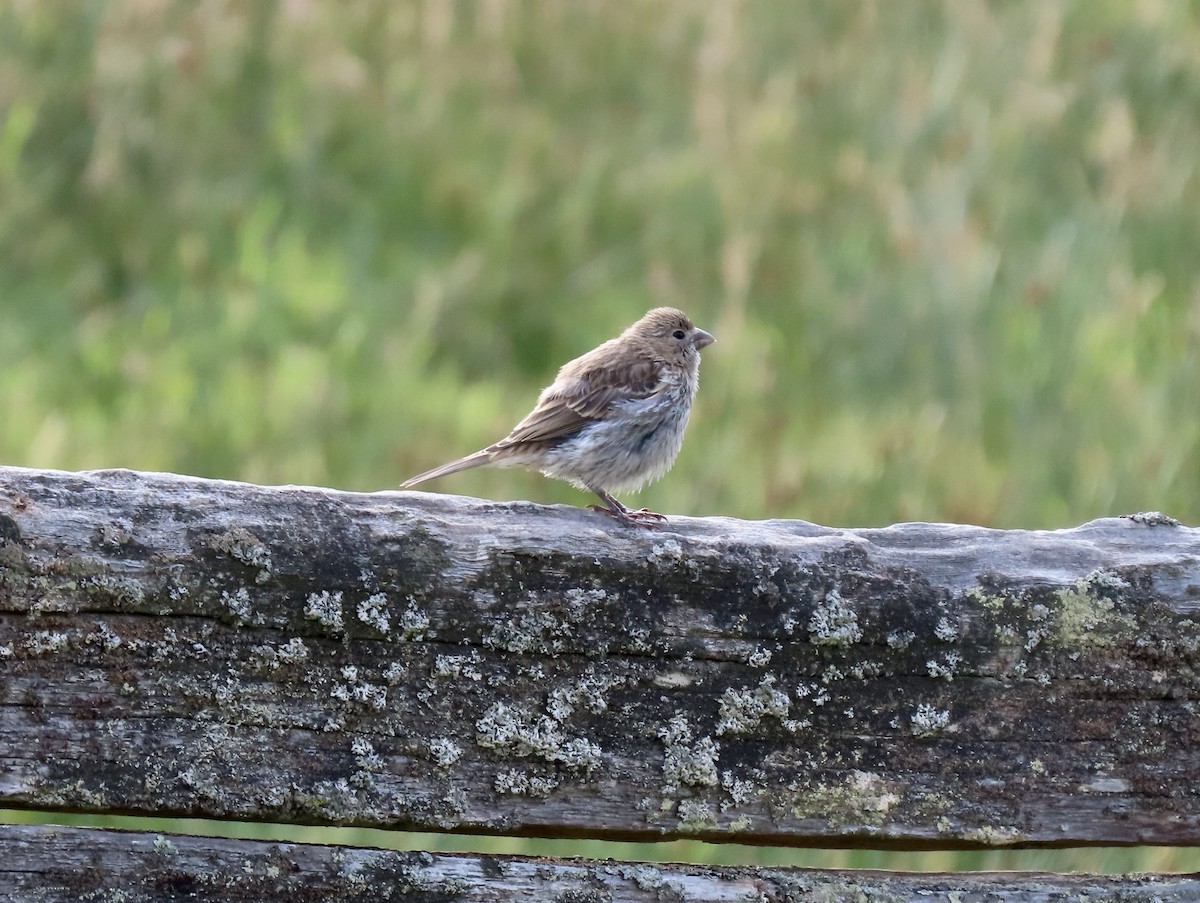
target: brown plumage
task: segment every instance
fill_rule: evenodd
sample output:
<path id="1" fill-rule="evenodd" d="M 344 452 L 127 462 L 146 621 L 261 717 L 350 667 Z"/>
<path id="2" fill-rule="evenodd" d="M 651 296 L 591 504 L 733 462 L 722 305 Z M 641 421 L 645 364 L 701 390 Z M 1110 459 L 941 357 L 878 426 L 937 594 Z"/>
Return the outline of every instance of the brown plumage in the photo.
<path id="1" fill-rule="evenodd" d="M 401 484 L 405 487 L 482 465 L 526 467 L 598 494 L 607 507 L 591 506 L 627 524 L 659 526 L 666 518 L 647 510 L 634 511 L 618 502 L 612 493 L 638 488 L 668 471 L 679 450 L 698 383 L 699 350 L 715 341 L 710 334 L 694 326 L 684 312 L 671 308 L 656 308 L 613 339 L 561 367 L 554 382 L 542 392 L 535 407 L 505 438 L 473 454 L 417 475 Z"/>

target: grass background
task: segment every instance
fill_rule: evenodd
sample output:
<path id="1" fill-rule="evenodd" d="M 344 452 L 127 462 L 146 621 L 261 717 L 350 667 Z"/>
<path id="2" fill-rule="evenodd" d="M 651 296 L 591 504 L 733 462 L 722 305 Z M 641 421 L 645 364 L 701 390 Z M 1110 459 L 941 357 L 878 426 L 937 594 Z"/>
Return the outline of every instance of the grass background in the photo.
<path id="1" fill-rule="evenodd" d="M 1180 0 L 885 2 L 506 0 L 338 3 L 0 0 L 0 462 L 52 468 L 125 467 L 372 491 L 497 439 L 525 412 L 556 369 L 660 303 L 683 307 L 719 341 L 706 351 L 698 406 L 675 470 L 635 500 L 664 512 L 798 518 L 847 526 L 920 519 L 1042 529 L 1151 508 L 1200 522 L 1200 6 Z M 1051 867 L 1128 868 L 1128 854 L 850 854 L 849 864 L 999 868 L 1058 855 Z M 466 494 L 583 504 L 580 492 L 533 475 L 482 469 L 431 487 Z M 1149 868 L 1200 867 L 1193 852 L 1139 853 Z M 763 853 L 767 860 L 847 865 L 846 854 Z"/>

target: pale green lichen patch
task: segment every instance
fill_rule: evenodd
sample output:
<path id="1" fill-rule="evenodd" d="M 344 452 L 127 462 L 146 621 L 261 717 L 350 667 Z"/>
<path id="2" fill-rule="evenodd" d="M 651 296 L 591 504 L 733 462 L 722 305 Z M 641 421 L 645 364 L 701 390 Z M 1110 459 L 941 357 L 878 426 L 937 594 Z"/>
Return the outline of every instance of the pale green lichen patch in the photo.
<path id="1" fill-rule="evenodd" d="M 641 891 L 657 891 L 669 885 L 667 878 L 660 869 L 644 864 L 616 865 L 617 872 L 624 878 L 633 882 Z M 684 899 L 681 892 L 678 899 Z M 664 896 L 660 899 L 669 899 Z"/>
<path id="2" fill-rule="evenodd" d="M 830 647 L 847 647 L 858 642 L 863 638 L 856 611 L 847 603 L 835 589 L 828 592 L 825 597 L 816 607 L 808 623 L 809 640 L 812 645 Z"/>
<path id="3" fill-rule="evenodd" d="M 616 675 L 600 674 L 595 673 L 594 668 L 590 668 L 588 673 L 578 679 L 556 688 L 548 694 L 547 711 L 550 716 L 561 723 L 574 714 L 577 708 L 582 708 L 593 714 L 600 714 L 607 709 L 606 695 L 611 689 L 624 683 L 624 679 Z"/>
<path id="4" fill-rule="evenodd" d="M 391 629 L 390 617 L 386 606 L 387 598 L 383 593 L 375 593 L 358 602 L 355 609 L 358 620 L 386 636 L 390 635 Z"/>
<path id="5" fill-rule="evenodd" d="M 944 616 L 938 620 L 934 633 L 937 639 L 945 643 L 954 643 L 958 638 L 958 628 L 950 618 Z"/>
<path id="6" fill-rule="evenodd" d="M 273 565 L 270 550 L 256 535 L 241 527 L 234 527 L 209 539 L 208 546 L 215 551 L 229 556 L 247 566 L 258 570 L 255 580 L 260 584 L 266 583 L 270 578 Z"/>
<path id="7" fill-rule="evenodd" d="M 721 807 L 723 811 L 750 803 L 767 792 L 766 787 L 757 782 L 737 777 L 732 770 L 726 769 L 721 774 L 721 788 L 725 790 L 729 797 L 728 801 L 723 801 Z"/>
<path id="8" fill-rule="evenodd" d="M 484 636 L 484 644 L 489 647 L 519 654 L 547 651 L 554 656 L 565 649 L 562 637 L 556 635 L 561 631 L 561 622 L 553 613 L 544 610 L 524 613 L 516 620 L 511 619 L 496 625 Z"/>
<path id="9" fill-rule="evenodd" d="M 986 594 L 979 590 L 968 591 L 963 598 L 982 607 L 996 645 L 1032 653 L 1046 646 L 1078 653 L 1085 649 L 1109 648 L 1122 637 L 1131 638 L 1137 626 L 1137 620 L 1121 610 L 1122 602 L 1134 588 L 1126 578 L 1110 570 L 1099 569 L 1065 587 L 1054 590 L 1039 588 L 1008 594 Z M 1010 658 L 1013 668 L 1025 669 L 1026 663 Z"/>
<path id="10" fill-rule="evenodd" d="M 80 580 L 111 575 L 107 563 L 101 559 L 81 554 L 66 554 L 62 556 L 35 566 L 35 570 L 53 577 L 62 577 Z"/>
<path id="11" fill-rule="evenodd" d="M 385 765 L 384 761 L 376 752 L 372 743 L 364 737 L 357 737 L 352 741 L 351 748 L 355 769 L 349 779 L 351 785 L 365 789 L 372 788 L 375 783 L 374 775 L 384 771 Z"/>
<path id="12" fill-rule="evenodd" d="M 344 621 L 342 609 L 342 591 L 323 591 L 311 593 L 306 597 L 304 608 L 304 614 L 306 618 L 317 621 L 337 633 L 341 633 L 344 629 Z"/>
<path id="13" fill-rule="evenodd" d="M 544 798 L 549 796 L 560 784 L 559 778 L 551 775 L 531 774 L 527 771 L 515 769 L 504 769 L 497 773 L 493 786 L 496 792 L 502 795 L 519 795 Z"/>
<path id="14" fill-rule="evenodd" d="M 342 667 L 341 674 L 344 682 L 335 682 L 328 696 L 339 701 L 369 708 L 375 711 L 383 711 L 386 707 L 388 689 L 386 685 L 373 683 L 362 678 L 356 665 L 349 664 Z"/>
<path id="15" fill-rule="evenodd" d="M 590 772 L 602 765 L 601 750 L 597 745 L 581 737 L 568 737 L 560 723 L 550 715 L 533 712 L 524 706 L 495 702 L 476 722 L 476 742 L 479 747 L 497 750 L 502 755 L 516 757 L 536 757 L 548 762 L 559 763 L 577 771 Z"/>
<path id="16" fill-rule="evenodd" d="M 1117 593 L 1123 593 L 1128 591 L 1132 588 L 1130 582 L 1118 573 L 1101 568 L 1088 574 L 1084 581 L 1087 585 L 1094 588 L 1098 591 L 1107 591 Z"/>
<path id="17" fill-rule="evenodd" d="M 950 725 L 950 712 L 945 710 L 939 710 L 928 704 L 921 703 L 910 717 L 910 728 L 913 736 L 923 738 L 933 737 L 945 730 Z"/>
<path id="18" fill-rule="evenodd" d="M 106 652 L 112 652 L 121 646 L 124 641 L 121 636 L 114 631 L 108 623 L 102 623 L 96 630 L 87 634 L 83 638 L 84 645 L 97 647 Z M 135 645 L 142 645 L 138 641 Z"/>
<path id="19" fill-rule="evenodd" d="M 715 829 L 717 825 L 717 817 L 712 805 L 704 800 L 696 799 L 684 799 L 679 802 L 677 811 L 680 830 L 687 833 L 695 833 Z"/>
<path id="20" fill-rule="evenodd" d="M 52 655 L 66 651 L 70 645 L 70 636 L 65 632 L 38 630 L 27 638 L 23 645 L 26 652 L 32 656 Z"/>
<path id="21" fill-rule="evenodd" d="M 171 840 L 161 834 L 157 834 L 154 839 L 152 849 L 158 855 L 165 857 L 172 857 L 176 855 L 177 851 Z"/>
<path id="22" fill-rule="evenodd" d="M 256 623 L 261 623 L 262 619 L 261 615 L 256 617 L 252 607 L 249 592 L 245 587 L 240 587 L 232 593 L 223 590 L 221 594 L 221 601 L 225 608 L 232 614 L 236 621 L 243 624 Z"/>
<path id="23" fill-rule="evenodd" d="M 109 805 L 108 799 L 102 790 L 89 786 L 82 780 L 77 780 L 68 784 L 62 785 L 44 793 L 42 797 L 47 805 L 68 808 L 103 808 Z"/>
<path id="24" fill-rule="evenodd" d="M 792 816 L 799 819 L 818 818 L 828 821 L 831 826 L 839 827 L 855 824 L 861 824 L 878 827 L 885 823 L 890 812 L 903 801 L 902 794 L 878 773 L 854 770 L 840 784 L 796 783 L 788 786 L 781 800 L 789 809 Z"/>
<path id="25" fill-rule="evenodd" d="M 437 681 L 453 681 L 461 678 L 475 682 L 483 681 L 483 674 L 480 669 L 481 658 L 477 650 L 465 655 L 438 654 L 435 658 L 431 676 L 431 686 Z"/>
<path id="26" fill-rule="evenodd" d="M 926 667 L 928 675 L 932 678 L 952 681 L 962 661 L 961 656 L 955 652 L 948 652 L 938 658 L 927 660 Z"/>
<path id="27" fill-rule="evenodd" d="M 1058 607 L 1056 628 L 1052 637 L 1056 644 L 1065 647 L 1109 647 L 1121 635 L 1133 631 L 1136 625 L 1132 618 L 1119 612 L 1111 599 L 1097 596 L 1090 584 L 1095 581 L 1078 581 L 1073 587 L 1057 592 Z"/>
<path id="28" fill-rule="evenodd" d="M 963 832 L 962 839 L 990 846 L 1006 846 L 1018 843 L 1023 839 L 1022 832 L 1014 826 L 999 826 L 988 825 Z"/>
<path id="29" fill-rule="evenodd" d="M 772 716 L 782 721 L 786 719 L 790 709 L 790 699 L 786 691 L 776 688 L 776 676 L 768 673 L 757 687 L 726 688 L 719 702 L 719 718 L 716 730 L 717 735 L 746 733 L 754 730 L 765 717 Z"/>
<path id="30" fill-rule="evenodd" d="M 972 587 L 963 593 L 964 600 L 977 604 L 984 610 L 994 615 L 1003 612 L 1009 600 L 1003 595 L 990 594 L 978 587 Z"/>
<path id="31" fill-rule="evenodd" d="M 430 620 L 427 614 L 417 607 L 415 601 L 410 599 L 407 607 L 401 615 L 399 624 L 402 638 L 406 640 L 420 640 L 425 638 L 430 628 Z"/>
<path id="32" fill-rule="evenodd" d="M 104 573 L 94 576 L 83 585 L 90 599 L 103 601 L 118 608 L 141 608 L 145 601 L 145 591 L 141 583 L 132 578 Z"/>
<path id="33" fill-rule="evenodd" d="M 771 650 L 758 645 L 748 656 L 746 660 L 748 665 L 755 668 L 762 668 L 767 666 L 770 662 L 773 654 Z"/>
<path id="34" fill-rule="evenodd" d="M 652 548 L 649 556 L 649 560 L 656 563 L 680 561 L 683 557 L 683 549 L 679 542 L 673 539 L 667 539 L 659 543 L 655 544 Z"/>
<path id="35" fill-rule="evenodd" d="M 309 651 L 301 638 L 293 638 L 285 644 L 275 646 L 268 644 L 262 644 L 251 647 L 251 659 L 259 669 L 274 671 L 283 666 L 303 663 L 308 659 Z"/>
<path id="36" fill-rule="evenodd" d="M 663 769 L 665 793 L 676 794 L 681 786 L 712 787 L 718 784 L 718 765 L 720 746 L 708 735 L 694 741 L 692 730 L 685 715 L 680 714 L 673 717 L 667 725 L 659 729 L 658 735 L 665 747 Z"/>
<path id="37" fill-rule="evenodd" d="M 482 639 L 486 646 L 518 654 L 542 651 L 558 656 L 566 647 L 566 638 L 560 620 L 552 613 L 544 610 L 524 613 L 516 619 L 510 619 L 492 626 Z"/>
<path id="38" fill-rule="evenodd" d="M 460 759 L 463 754 L 462 748 L 450 738 L 444 737 L 436 737 L 429 742 L 430 757 L 439 768 L 448 768 Z"/>

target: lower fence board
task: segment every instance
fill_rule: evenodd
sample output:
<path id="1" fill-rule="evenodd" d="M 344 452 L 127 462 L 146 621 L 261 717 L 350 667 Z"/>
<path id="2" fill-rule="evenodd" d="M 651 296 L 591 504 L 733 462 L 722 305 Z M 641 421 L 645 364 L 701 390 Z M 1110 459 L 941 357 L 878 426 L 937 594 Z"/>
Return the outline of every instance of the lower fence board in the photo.
<path id="1" fill-rule="evenodd" d="M 74 903 L 81 900 L 118 900 L 124 903 L 232 901 L 398 900 L 449 903 L 456 901 L 560 901 L 564 903 L 636 903 L 654 901 L 789 903 L 793 901 L 955 901 L 959 903 L 1005 903 L 1071 900 L 1173 903 L 1200 900 L 1200 875 L 1109 876 L 1006 873 L 916 874 L 642 863 L 467 854 L 442 854 L 49 826 L 0 825 L 0 899 L 16 903 Z"/>

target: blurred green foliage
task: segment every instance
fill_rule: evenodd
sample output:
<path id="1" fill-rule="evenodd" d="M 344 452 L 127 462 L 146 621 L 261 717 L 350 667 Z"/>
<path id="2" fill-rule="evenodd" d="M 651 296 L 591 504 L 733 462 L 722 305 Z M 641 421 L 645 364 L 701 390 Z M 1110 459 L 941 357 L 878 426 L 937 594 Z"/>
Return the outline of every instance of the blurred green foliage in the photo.
<path id="1" fill-rule="evenodd" d="M 43 467 L 157 469 L 266 482 L 376 489 L 493 441 L 521 417 L 560 364 L 613 335 L 654 304 L 679 305 L 719 338 L 705 358 L 698 408 L 677 467 L 637 501 L 666 512 L 800 518 L 841 525 L 944 519 L 1002 526 L 1049 527 L 1155 507 L 1195 524 L 1200 508 L 1200 6 L 1168 0 L 901 3 L 510 0 L 342 3 L 0 0 L 0 462 Z M 534 475 L 485 469 L 431 486 L 440 491 L 584 504 L 581 493 Z"/>
<path id="2" fill-rule="evenodd" d="M 422 3 L 8 2 L 0 6 L 0 411 L 0 461 L 47 467 L 160 469 L 265 482 L 377 489 L 504 435 L 562 363 L 616 333 L 653 304 L 681 305 L 720 340 L 706 355 L 699 406 L 677 468 L 639 500 L 660 510 L 861 524 L 920 518 L 1039 528 L 1150 508 L 1200 520 L 1200 173 L 1200 11 L 1188 2 L 747 3 L 440 1 Z M 481 470 L 432 486 L 440 491 L 582 503 L 581 494 L 533 475 Z"/>

